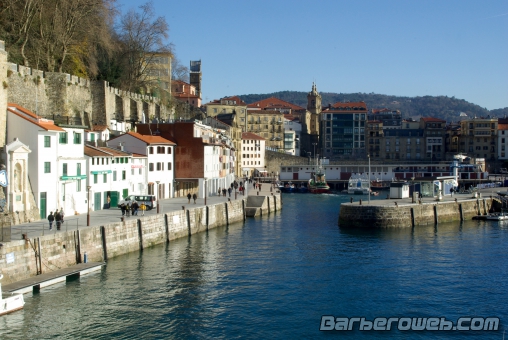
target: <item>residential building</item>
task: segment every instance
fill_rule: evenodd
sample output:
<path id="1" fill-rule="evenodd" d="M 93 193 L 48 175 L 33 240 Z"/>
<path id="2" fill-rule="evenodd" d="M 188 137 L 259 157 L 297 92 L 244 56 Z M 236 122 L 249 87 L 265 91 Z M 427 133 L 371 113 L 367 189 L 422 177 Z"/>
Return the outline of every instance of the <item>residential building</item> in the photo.
<path id="1" fill-rule="evenodd" d="M 278 150 L 283 151 L 284 147 L 284 115 L 282 112 L 278 111 L 258 110 L 260 111 L 248 111 L 248 117 L 247 128 L 246 132 L 254 133 L 262 137 L 266 140 L 266 146 L 274 150 Z"/>
<path id="2" fill-rule="evenodd" d="M 93 125 L 91 129 L 86 129 L 85 132 L 85 143 L 87 143 L 91 145 L 96 145 L 105 146 L 107 141 L 110 139 L 110 131 L 108 126 L 104 125 L 99 125 L 95 124 L 97 125 Z"/>
<path id="3" fill-rule="evenodd" d="M 201 99 L 196 90 L 195 86 L 192 85 L 180 80 L 172 80 L 171 85 L 171 92 L 173 97 L 179 101 L 185 103 L 190 106 L 199 108 L 201 105 Z"/>
<path id="4" fill-rule="evenodd" d="M 420 129 L 424 130 L 425 148 L 425 152 L 424 161 L 439 161 L 445 159 L 445 143 L 446 125 L 446 121 L 441 119 L 430 117 L 424 117 L 420 119 Z"/>
<path id="5" fill-rule="evenodd" d="M 365 129 L 367 118 L 367 105 L 363 102 L 349 102 L 345 103 L 339 102 L 329 106 L 321 112 L 321 134 L 322 138 L 320 147 L 322 148 L 322 155 L 330 159 L 348 158 L 355 157 L 366 157 L 365 140 Z"/>
<path id="6" fill-rule="evenodd" d="M 173 57 L 171 53 L 167 52 L 168 53 L 154 53 L 149 55 L 146 60 L 146 66 L 145 71 L 147 84 L 149 84 L 149 92 L 152 92 L 152 88 L 158 88 L 166 91 L 171 93 L 171 61 Z"/>
<path id="7" fill-rule="evenodd" d="M 239 127 L 245 132 L 247 128 L 247 104 L 238 97 L 234 96 L 232 97 L 226 97 L 219 100 L 215 100 L 206 104 L 206 115 L 209 117 L 214 117 L 220 114 L 230 114 L 235 113 L 237 117 L 237 122 Z"/>
<path id="8" fill-rule="evenodd" d="M 498 139 L 498 118 L 475 118 L 462 120 L 460 123 L 461 127 L 460 148 L 460 152 L 466 154 L 470 157 L 475 158 L 483 158 L 486 160 L 495 160 L 498 154 L 496 146 Z"/>
<path id="9" fill-rule="evenodd" d="M 146 185 L 146 177 L 138 178 L 134 185 L 130 166 L 134 165 L 132 154 L 120 150 L 107 147 L 99 147 L 88 145 L 84 145 L 84 153 L 87 159 L 86 174 L 88 175 L 87 186 L 87 191 L 89 187 L 90 208 L 92 211 L 112 208 L 116 209 L 119 201 L 130 194 L 135 193 L 144 194 Z M 144 166 L 139 170 L 144 171 Z"/>
<path id="10" fill-rule="evenodd" d="M 293 155 L 300 156 L 300 142 L 302 130 L 302 125 L 296 117 L 287 113 L 284 117 L 284 151 L 289 153 Z"/>
<path id="11" fill-rule="evenodd" d="M 501 119 L 498 124 L 498 136 L 497 140 L 498 152 L 498 159 L 503 160 L 507 160 L 508 158 L 508 123 L 501 123 Z"/>
<path id="12" fill-rule="evenodd" d="M 16 137 L 32 151 L 28 159 L 28 175 L 36 203 L 39 208 L 41 218 L 46 218 L 50 211 L 63 209 L 65 215 L 73 215 L 87 212 L 86 197 L 86 160 L 83 153 L 84 145 L 84 133 L 85 127 L 75 126 L 56 126 L 54 121 L 42 118 L 30 111 L 16 104 L 8 104 L 7 115 L 7 137 L 9 141 Z"/>
<path id="13" fill-rule="evenodd" d="M 370 114 L 368 114 L 367 119 L 369 121 L 381 121 L 383 124 L 383 129 L 400 129 L 402 125 L 402 118 L 400 110 L 392 110 L 385 108 L 381 109 L 372 109 Z"/>
<path id="14" fill-rule="evenodd" d="M 241 150 L 242 156 L 242 175 L 246 177 L 254 176 L 256 171 L 265 171 L 265 153 L 266 143 L 264 138 L 256 134 L 249 132 L 243 132 L 242 135 L 242 146 Z"/>
<path id="15" fill-rule="evenodd" d="M 135 172 L 127 173 L 125 180 L 129 181 L 129 186 L 134 191 L 133 194 L 143 194 L 156 195 L 157 199 L 174 198 L 174 167 L 175 161 L 174 157 L 176 144 L 173 142 L 160 136 L 147 135 L 134 132 L 129 132 L 112 139 L 107 143 L 109 147 L 116 148 L 122 151 L 128 152 L 133 154 L 140 155 L 140 157 L 127 158 L 132 169 L 139 169 L 139 165 L 143 166 L 143 162 L 132 163 L 134 159 L 138 161 L 145 156 L 148 167 L 146 174 L 147 191 L 144 187 L 138 186 L 130 176 L 140 176 Z M 137 126 L 142 126 L 147 124 L 141 124 Z"/>

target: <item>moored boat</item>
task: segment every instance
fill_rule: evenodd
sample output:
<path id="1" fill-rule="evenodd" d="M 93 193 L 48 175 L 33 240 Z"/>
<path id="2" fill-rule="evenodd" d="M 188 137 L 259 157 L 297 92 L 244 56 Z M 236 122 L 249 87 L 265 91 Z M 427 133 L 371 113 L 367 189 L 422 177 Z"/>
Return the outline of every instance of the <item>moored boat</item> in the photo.
<path id="1" fill-rule="evenodd" d="M 330 189 L 329 185 L 326 182 L 324 168 L 323 170 L 322 164 L 316 164 L 316 170 L 314 175 L 310 180 L 309 178 L 308 187 L 308 191 L 314 194 L 328 193 Z"/>
<path id="2" fill-rule="evenodd" d="M 2 315 L 16 311 L 22 309 L 24 305 L 25 304 L 24 299 L 22 294 L 18 294 L 5 298 L 3 298 L 1 287 L 1 282 L 0 284 L 0 315 Z M 3 277 L 2 273 L 0 274 L 0 281 Z"/>
<path id="3" fill-rule="evenodd" d="M 508 220 L 508 213 L 504 213 L 504 212 L 502 213 L 491 213 L 486 215 L 486 219 L 489 220 L 501 221 Z"/>
<path id="4" fill-rule="evenodd" d="M 350 177 L 348 185 L 348 194 L 361 195 L 365 194 L 366 195 L 370 194 L 371 191 L 369 178 L 365 175 L 358 174 L 354 174 Z"/>

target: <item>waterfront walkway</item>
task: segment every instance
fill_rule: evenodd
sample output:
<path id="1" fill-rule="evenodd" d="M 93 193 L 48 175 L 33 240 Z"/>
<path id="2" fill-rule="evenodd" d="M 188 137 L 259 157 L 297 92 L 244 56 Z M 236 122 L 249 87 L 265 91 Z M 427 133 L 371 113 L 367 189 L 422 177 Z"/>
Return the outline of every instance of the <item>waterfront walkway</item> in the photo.
<path id="1" fill-rule="evenodd" d="M 56 223 L 53 223 L 53 229 L 49 231 L 49 223 L 47 219 L 12 226 L 11 233 L 11 240 L 21 240 L 25 234 L 30 238 L 66 231 L 77 230 L 87 228 L 87 213 L 77 215 L 66 215 L 60 231 L 56 231 Z M 204 206 L 204 198 L 198 198 L 195 205 L 192 198 L 189 203 L 187 197 L 179 197 L 177 198 L 165 199 L 158 201 L 159 206 L 159 214 L 174 211 L 185 209 L 190 209 Z M 120 208 L 112 207 L 111 209 L 107 209 L 90 212 L 90 227 L 103 225 L 120 221 L 122 216 Z M 270 184 L 266 183 L 262 183 L 262 190 L 255 190 L 252 183 L 246 186 L 246 195 L 242 195 L 237 190 L 236 199 L 240 199 L 245 198 L 249 195 L 255 195 L 266 196 L 270 196 Z M 233 191 L 230 198 L 227 192 L 226 197 L 215 195 L 207 197 L 207 205 L 212 205 L 226 202 L 229 200 L 235 200 L 235 191 Z M 145 215 L 149 216 L 157 214 L 157 209 L 153 209 L 145 211 Z M 124 217 L 127 219 L 141 217 L 140 209 L 137 216 Z"/>

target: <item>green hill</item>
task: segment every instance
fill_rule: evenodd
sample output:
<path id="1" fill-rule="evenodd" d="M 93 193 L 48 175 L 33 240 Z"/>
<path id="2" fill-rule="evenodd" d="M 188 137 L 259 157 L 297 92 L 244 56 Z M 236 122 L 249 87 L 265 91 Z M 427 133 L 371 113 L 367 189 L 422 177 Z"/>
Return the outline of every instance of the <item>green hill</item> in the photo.
<path id="1" fill-rule="evenodd" d="M 373 108 L 386 108 L 395 110 L 399 110 L 404 118 L 434 117 L 443 119 L 449 122 L 456 122 L 461 120 L 460 114 L 464 113 L 469 117 L 486 117 L 490 115 L 492 117 L 503 117 L 508 114 L 508 108 L 498 109 L 490 111 L 477 105 L 455 97 L 439 96 L 405 97 L 368 93 L 333 93 L 321 92 L 323 107 L 341 101 L 341 102 L 348 101 L 352 102 L 361 101 L 365 102 L 369 110 Z M 268 94 L 260 94 L 238 95 L 242 100 L 249 104 L 264 99 L 271 97 L 275 97 L 280 99 L 303 107 L 307 107 L 307 92 L 289 91 L 281 91 Z"/>

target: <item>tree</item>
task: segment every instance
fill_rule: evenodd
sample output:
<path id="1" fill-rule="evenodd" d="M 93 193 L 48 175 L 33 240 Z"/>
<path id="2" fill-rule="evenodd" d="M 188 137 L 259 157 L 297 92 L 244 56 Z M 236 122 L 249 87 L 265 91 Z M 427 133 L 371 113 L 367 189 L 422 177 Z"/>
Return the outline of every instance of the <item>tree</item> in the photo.
<path id="1" fill-rule="evenodd" d="M 172 79 L 183 81 L 188 83 L 189 81 L 189 68 L 185 66 L 182 65 L 176 56 L 174 56 L 171 63 Z"/>
<path id="2" fill-rule="evenodd" d="M 168 38 L 168 25 L 164 17 L 158 17 L 154 19 L 153 3 L 149 2 L 139 7 L 139 11 L 131 10 L 121 17 L 118 33 L 120 41 L 122 45 L 122 59 L 124 71 L 122 82 L 122 87 L 130 91 L 138 91 L 144 87 L 150 87 L 149 75 L 147 71 L 147 68 L 154 57 L 159 53 L 171 53 L 172 48 L 171 44 L 166 44 L 164 40 Z"/>

